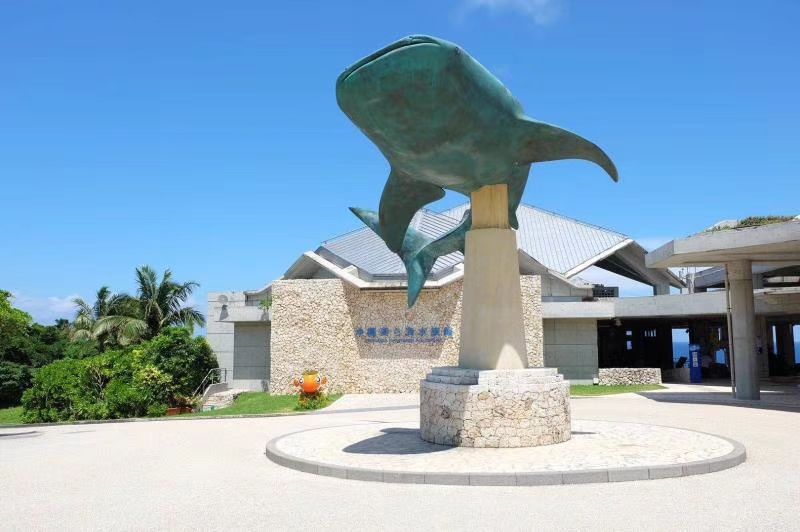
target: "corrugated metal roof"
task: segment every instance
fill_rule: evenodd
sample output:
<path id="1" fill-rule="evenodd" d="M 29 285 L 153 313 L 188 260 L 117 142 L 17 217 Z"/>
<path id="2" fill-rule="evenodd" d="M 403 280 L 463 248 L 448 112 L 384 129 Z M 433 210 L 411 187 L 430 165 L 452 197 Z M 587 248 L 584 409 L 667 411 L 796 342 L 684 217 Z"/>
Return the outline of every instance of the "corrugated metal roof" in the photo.
<path id="1" fill-rule="evenodd" d="M 611 248 L 629 239 L 626 235 L 525 204 L 520 204 L 517 210 L 519 225 L 517 236 L 519 248 L 551 270 L 564 274 L 602 254 Z M 444 215 L 459 219 L 470 205 L 465 204 L 443 212 Z"/>
<path id="2" fill-rule="evenodd" d="M 374 276 L 405 276 L 405 268 L 399 257 L 389 250 L 385 243 L 370 229 L 365 227 L 336 238 L 323 242 L 322 247 L 349 263 Z M 418 212 L 411 221 L 411 227 L 432 238 L 438 238 L 457 226 L 460 220 L 424 209 Z M 435 263 L 431 273 L 434 277 L 441 272 L 447 271 L 457 264 L 463 262 L 463 256 L 459 251 L 440 257 Z"/>
<path id="3" fill-rule="evenodd" d="M 549 269 L 564 274 L 588 262 L 628 239 L 626 235 L 528 205 L 521 204 L 517 211 L 520 226 L 517 235 L 519 248 Z M 321 246 L 345 261 L 373 275 L 382 276 L 405 276 L 405 270 L 401 261 L 374 232 L 367 228 L 363 228 L 325 242 Z M 470 204 L 466 203 L 440 213 L 424 209 L 416 213 L 411 225 L 428 236 L 435 238 L 444 234 L 458 224 Z M 434 276 L 463 261 L 462 253 L 452 253 L 437 260 L 432 272 Z"/>

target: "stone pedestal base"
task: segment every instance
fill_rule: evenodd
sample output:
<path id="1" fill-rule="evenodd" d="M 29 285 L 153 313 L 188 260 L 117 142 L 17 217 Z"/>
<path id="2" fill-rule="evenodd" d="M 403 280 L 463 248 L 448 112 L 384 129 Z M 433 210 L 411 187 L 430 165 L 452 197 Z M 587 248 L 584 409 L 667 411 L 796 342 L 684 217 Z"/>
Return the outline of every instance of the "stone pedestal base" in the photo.
<path id="1" fill-rule="evenodd" d="M 571 438 L 569 383 L 553 368 L 535 368 L 511 370 L 477 370 L 452 367 L 435 368 L 421 383 L 420 426 L 422 440 L 438 444 L 468 447 L 529 447 L 564 442 Z"/>

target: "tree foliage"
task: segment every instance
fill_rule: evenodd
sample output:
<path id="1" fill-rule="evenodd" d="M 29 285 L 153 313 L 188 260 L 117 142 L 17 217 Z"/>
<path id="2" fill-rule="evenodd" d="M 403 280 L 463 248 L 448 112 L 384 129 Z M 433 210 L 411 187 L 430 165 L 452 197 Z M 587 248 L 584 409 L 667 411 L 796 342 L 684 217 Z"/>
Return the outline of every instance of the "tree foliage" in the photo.
<path id="1" fill-rule="evenodd" d="M 33 384 L 23 395 L 24 419 L 28 422 L 42 422 L 133 417 L 163 414 L 168 406 L 183 405 L 208 372 L 217 365 L 211 349 L 203 338 L 193 338 L 187 329 L 169 328 L 153 339 L 135 347 L 107 351 L 99 355 L 81 359 L 65 359 L 41 368 L 33 378 Z"/>
<path id="2" fill-rule="evenodd" d="M 14 406 L 18 404 L 25 389 L 30 386 L 32 376 L 31 368 L 25 365 L 10 362 L 0 361 L 0 407 Z"/>
<path id="3" fill-rule="evenodd" d="M 186 304 L 192 293 L 200 285 L 193 281 L 181 283 L 174 280 L 171 271 L 167 268 L 159 280 L 157 273 L 148 265 L 136 269 L 137 296 L 115 295 L 115 304 L 104 307 L 106 315 L 96 317 L 92 327 L 94 338 L 108 337 L 113 338 L 120 345 L 128 345 L 153 338 L 168 327 L 182 326 L 191 331 L 196 326 L 205 326 L 205 319 L 202 313 Z"/>

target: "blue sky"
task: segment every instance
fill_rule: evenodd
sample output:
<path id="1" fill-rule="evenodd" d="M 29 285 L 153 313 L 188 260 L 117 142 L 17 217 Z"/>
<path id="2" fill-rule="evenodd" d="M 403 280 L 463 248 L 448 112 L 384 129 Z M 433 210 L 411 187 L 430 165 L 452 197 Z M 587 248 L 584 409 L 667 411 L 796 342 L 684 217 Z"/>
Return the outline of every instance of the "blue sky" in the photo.
<path id="1" fill-rule="evenodd" d="M 0 193 L 2 200 L 0 286 L 17 294 L 17 303 L 43 322 L 71 314 L 70 297 L 89 297 L 102 283 L 120 291 L 133 290 L 133 269 L 140 264 L 172 268 L 178 278 L 202 283 L 195 302 L 203 309 L 207 290 L 256 288 L 279 276 L 304 251 L 315 248 L 321 241 L 360 226 L 346 208 L 351 205 L 375 208 L 388 171 L 386 162 L 336 107 L 334 79 L 347 65 L 401 36 L 423 32 L 457 42 L 504 81 L 532 117 L 569 128 L 601 144 L 616 161 L 622 180 L 615 185 L 590 163 L 564 162 L 536 165 L 523 201 L 628 234 L 650 247 L 702 229 L 719 220 L 755 214 L 799 214 L 797 127 L 800 117 L 800 42 L 797 38 L 800 3 L 790 1 L 582 2 L 575 0 L 475 0 L 380 2 L 193 2 L 4 2 L 0 8 Z M 447 196 L 442 208 L 463 201 L 456 195 Z M 640 287 L 626 285 L 623 292 L 640 293 Z"/>

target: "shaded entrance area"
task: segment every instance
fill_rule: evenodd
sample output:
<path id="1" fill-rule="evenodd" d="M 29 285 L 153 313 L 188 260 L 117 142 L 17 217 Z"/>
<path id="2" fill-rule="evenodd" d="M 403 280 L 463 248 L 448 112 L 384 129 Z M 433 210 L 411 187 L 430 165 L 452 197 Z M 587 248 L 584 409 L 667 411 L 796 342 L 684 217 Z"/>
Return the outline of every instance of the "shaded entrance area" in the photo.
<path id="1" fill-rule="evenodd" d="M 724 316 L 708 316 L 693 318 L 620 319 L 598 321 L 598 360 L 600 368 L 660 368 L 665 381 L 681 381 L 679 374 L 670 370 L 688 368 L 688 344 L 698 344 L 701 357 L 703 379 L 724 379 L 730 377 L 730 363 L 726 320 Z M 673 337 L 673 330 L 686 331 L 688 342 L 677 349 Z"/>
<path id="2" fill-rule="evenodd" d="M 754 284 L 754 267 L 761 265 L 789 268 L 800 264 L 800 220 L 796 220 L 753 227 L 742 227 L 713 231 L 706 231 L 687 238 L 674 240 L 646 255 L 646 266 L 657 268 L 689 266 L 724 266 L 724 279 L 727 313 L 726 319 L 731 339 L 729 346 L 735 396 L 740 399 L 760 399 L 760 379 L 764 367 L 759 362 L 759 354 L 765 350 L 766 323 L 757 319 L 754 293 L 758 280 Z M 767 304 L 778 294 L 793 308 L 783 309 L 783 314 L 800 314 L 800 306 L 795 306 L 797 295 L 795 286 L 783 286 L 766 289 Z"/>

